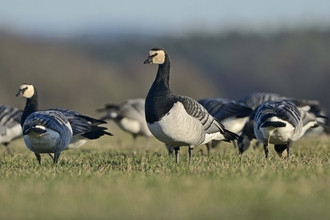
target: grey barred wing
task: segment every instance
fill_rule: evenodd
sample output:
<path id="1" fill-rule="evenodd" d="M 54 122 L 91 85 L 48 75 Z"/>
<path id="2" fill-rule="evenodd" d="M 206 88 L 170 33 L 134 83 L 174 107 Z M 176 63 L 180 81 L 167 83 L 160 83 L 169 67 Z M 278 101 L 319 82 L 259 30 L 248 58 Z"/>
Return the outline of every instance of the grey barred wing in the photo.
<path id="1" fill-rule="evenodd" d="M 193 117 L 199 120 L 203 127 L 204 127 L 204 131 L 207 133 L 215 133 L 220 131 L 222 133 L 225 131 L 224 126 L 211 116 L 205 108 L 195 100 L 189 97 L 183 96 L 178 96 L 178 101 L 180 101 L 183 105 L 187 113 Z"/>

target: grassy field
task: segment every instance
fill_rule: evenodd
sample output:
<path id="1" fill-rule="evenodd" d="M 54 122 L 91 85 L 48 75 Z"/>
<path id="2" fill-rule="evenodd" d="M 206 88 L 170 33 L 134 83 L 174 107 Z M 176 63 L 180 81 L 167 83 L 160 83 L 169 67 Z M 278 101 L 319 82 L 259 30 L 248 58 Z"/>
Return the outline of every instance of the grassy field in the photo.
<path id="1" fill-rule="evenodd" d="M 14 141 L 11 146 L 15 154 L 14 158 L 9 156 L 3 146 L 0 150 L 0 219 L 167 219 L 312 219 L 330 219 L 330 137 L 324 136 L 298 140 L 293 147 L 293 155 L 290 162 L 279 158 L 271 146 L 269 160 L 265 159 L 262 149 L 250 149 L 242 156 L 238 156 L 232 145 L 225 143 L 212 151 L 210 157 L 205 156 L 205 146 L 194 149 L 194 163 L 188 166 L 186 148 L 181 149 L 182 159 L 179 165 L 174 164 L 174 158 L 167 155 L 164 145 L 153 139 L 151 148 L 146 148 L 144 139 L 139 139 L 139 147 L 133 149 L 131 137 L 125 134 L 113 137 L 106 137 L 96 141 L 91 141 L 80 149 L 62 152 L 58 165 L 54 165 L 48 155 L 42 155 L 42 165 L 38 164 L 33 153 L 26 149 L 22 139 Z"/>

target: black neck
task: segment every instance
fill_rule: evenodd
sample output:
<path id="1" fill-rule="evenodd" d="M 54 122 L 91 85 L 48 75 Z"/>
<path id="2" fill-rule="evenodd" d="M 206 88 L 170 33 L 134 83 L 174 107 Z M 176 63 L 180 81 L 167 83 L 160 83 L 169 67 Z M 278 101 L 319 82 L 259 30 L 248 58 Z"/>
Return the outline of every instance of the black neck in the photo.
<path id="1" fill-rule="evenodd" d="M 38 95 L 36 90 L 33 92 L 35 92 L 33 96 L 31 98 L 27 98 L 26 100 L 26 104 L 21 118 L 21 124 L 23 127 L 24 122 L 28 116 L 34 112 L 38 111 Z"/>
<path id="2" fill-rule="evenodd" d="M 167 54 L 165 54 L 165 62 L 159 65 L 156 77 L 148 93 L 146 100 L 146 119 L 148 123 L 152 123 L 158 120 L 164 116 L 172 107 L 175 102 L 171 99 L 173 95 L 169 87 L 170 69 L 170 62 L 169 58 Z"/>

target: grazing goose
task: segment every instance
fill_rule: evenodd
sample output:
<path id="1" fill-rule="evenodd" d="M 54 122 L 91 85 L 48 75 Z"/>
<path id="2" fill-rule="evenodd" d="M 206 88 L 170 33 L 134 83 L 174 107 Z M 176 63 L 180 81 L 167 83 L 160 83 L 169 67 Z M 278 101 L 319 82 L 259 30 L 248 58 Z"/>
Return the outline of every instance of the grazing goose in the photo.
<path id="1" fill-rule="evenodd" d="M 147 141 L 147 145 L 149 145 L 149 140 L 152 135 L 147 125 L 145 117 L 145 99 L 139 98 L 134 99 L 129 99 L 122 102 L 119 105 L 115 104 L 108 104 L 103 108 L 96 110 L 99 112 L 106 112 L 106 115 L 99 119 L 102 120 L 108 120 L 106 119 L 112 120 L 123 130 L 127 132 L 132 134 L 134 142 L 134 146 L 136 146 L 137 136 L 145 136 Z"/>
<path id="2" fill-rule="evenodd" d="M 13 154 L 9 146 L 10 142 L 15 139 L 21 137 L 22 137 L 22 128 L 20 124 L 21 117 L 22 115 L 22 111 L 17 108 L 12 107 L 10 106 L 0 105 L 0 144 L 3 144 L 6 148 L 8 152 L 12 157 L 14 155 Z"/>
<path id="3" fill-rule="evenodd" d="M 79 147 L 89 140 L 96 139 L 104 135 L 112 135 L 111 133 L 104 131 L 108 128 L 97 126 L 100 124 L 106 123 L 106 122 L 86 116 L 72 110 L 63 109 L 59 108 L 46 110 L 47 111 L 38 111 L 38 92 L 32 84 L 24 83 L 19 87 L 19 91 L 16 96 L 23 97 L 27 99 L 25 108 L 21 120 L 21 124 L 23 128 L 23 133 L 26 144 L 30 150 L 40 151 L 35 153 L 40 164 L 40 153 L 54 153 L 54 162 L 57 162 L 60 152 L 66 149 L 75 148 Z M 36 145 L 40 144 L 26 140 L 29 134 L 27 131 L 33 131 L 32 135 L 38 132 L 44 133 L 49 128 L 45 126 L 54 126 L 55 131 L 50 130 L 50 136 L 55 139 L 56 135 L 56 132 L 62 134 L 57 138 L 61 145 L 57 152 L 49 147 L 44 151 L 41 146 L 37 148 L 30 145 L 34 144 Z M 50 145 L 55 141 L 53 140 L 44 139 L 42 140 L 46 145 L 48 140 Z M 35 128 L 33 129 L 29 128 L 35 123 Z M 67 140 L 69 138 L 69 142 L 65 144 Z M 28 121 L 32 120 L 32 124 Z M 46 135 L 38 135 L 42 137 Z M 41 125 L 37 124 L 41 122 Z M 25 126 L 27 130 L 25 131 Z M 68 134 L 71 133 L 71 136 Z"/>
<path id="4" fill-rule="evenodd" d="M 194 147 L 207 143 L 213 140 L 219 140 L 230 141 L 238 138 L 237 134 L 229 131 L 219 122 L 209 114 L 203 106 L 190 97 L 177 95 L 172 92 L 169 87 L 170 67 L 170 60 L 168 55 L 164 49 L 160 48 L 152 48 L 147 59 L 143 64 L 158 64 L 158 69 L 156 77 L 147 95 L 145 106 L 145 111 L 147 124 L 152 134 L 159 140 L 167 145 L 174 146 L 174 148 L 177 164 L 179 161 L 179 152 L 180 146 L 188 146 L 189 162 L 192 163 L 192 151 Z"/>
<path id="5" fill-rule="evenodd" d="M 198 101 L 209 113 L 221 123 L 225 126 L 225 128 L 237 134 L 240 134 L 245 124 L 248 120 L 252 110 L 251 108 L 241 103 L 239 103 L 233 100 L 220 98 L 205 98 Z M 221 141 L 214 140 L 206 144 L 208 152 L 208 155 L 210 155 L 210 149 Z M 233 141 L 235 148 L 237 148 L 236 142 Z"/>
<path id="6" fill-rule="evenodd" d="M 288 100 L 283 100 L 279 101 L 267 101 L 258 107 L 254 120 L 254 133 L 257 139 L 263 144 L 266 158 L 268 158 L 268 144 L 270 143 L 275 145 L 275 149 L 279 154 L 286 149 L 287 151 L 287 157 L 289 160 L 290 152 L 290 148 L 294 141 L 298 140 L 309 128 L 320 125 L 320 123 L 313 114 L 301 109 L 301 110 L 292 102 Z"/>
<path id="7" fill-rule="evenodd" d="M 323 109 L 320 105 L 319 100 L 311 100 L 291 98 L 282 96 L 272 93 L 253 93 L 246 97 L 250 97 L 250 100 L 259 100 L 256 102 L 248 102 L 252 107 L 261 101 L 268 99 L 274 101 L 278 101 L 282 99 L 276 100 L 279 98 L 285 98 L 293 102 L 297 106 L 299 110 L 303 110 L 308 112 L 314 115 L 319 122 L 320 125 L 324 124 L 326 116 L 322 114 L 324 114 Z M 251 142 L 256 138 L 254 132 L 254 119 L 257 109 L 256 107 L 252 112 L 248 121 L 244 126 L 241 134 L 237 142 L 239 151 L 240 153 L 244 153 L 249 147 Z M 324 126 L 318 126 L 314 128 L 306 130 L 306 133 L 319 134 L 325 130 Z M 257 141 L 255 147 L 259 146 L 260 141 Z M 256 96 L 256 98 L 252 97 Z"/>

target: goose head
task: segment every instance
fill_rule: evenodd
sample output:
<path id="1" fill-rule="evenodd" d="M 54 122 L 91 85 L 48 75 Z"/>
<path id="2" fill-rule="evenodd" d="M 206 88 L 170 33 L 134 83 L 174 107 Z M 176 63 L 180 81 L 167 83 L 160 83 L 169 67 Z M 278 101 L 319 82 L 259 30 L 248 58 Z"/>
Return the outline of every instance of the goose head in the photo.
<path id="1" fill-rule="evenodd" d="M 22 83 L 24 84 L 20 85 L 18 93 L 17 92 L 16 97 L 32 98 L 31 97 L 35 94 L 35 89 L 33 85 L 28 83 Z"/>
<path id="2" fill-rule="evenodd" d="M 163 64 L 165 61 L 166 53 L 164 49 L 160 48 L 154 48 L 149 51 L 149 55 L 147 59 L 147 60 L 144 61 L 144 64 Z"/>

